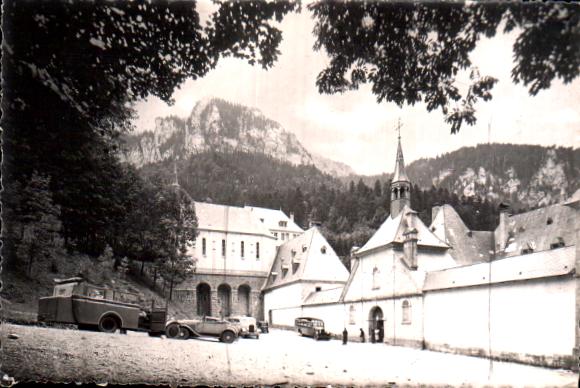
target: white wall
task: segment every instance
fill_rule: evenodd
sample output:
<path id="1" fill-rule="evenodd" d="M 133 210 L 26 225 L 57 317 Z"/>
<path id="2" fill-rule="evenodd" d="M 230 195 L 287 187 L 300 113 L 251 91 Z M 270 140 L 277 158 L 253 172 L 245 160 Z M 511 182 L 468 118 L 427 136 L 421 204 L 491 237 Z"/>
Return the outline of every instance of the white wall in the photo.
<path id="1" fill-rule="evenodd" d="M 492 352 L 497 353 L 501 352 L 548 356 L 553 355 L 570 355 L 574 346 L 575 322 L 575 286 L 573 278 L 554 278 L 495 285 L 491 288 L 491 311 L 488 315 L 489 295 L 488 287 L 475 287 L 442 291 L 433 291 L 425 294 L 424 303 L 425 316 L 424 321 L 425 342 L 435 345 L 446 345 L 452 347 L 466 349 L 481 349 L 487 352 L 490 335 Z M 488 316 L 491 322 L 491 331 L 488 330 Z"/>
<path id="2" fill-rule="evenodd" d="M 200 270 L 228 270 L 255 271 L 268 272 L 270 269 L 275 256 L 275 251 L 276 247 L 274 239 L 263 236 L 233 233 L 227 233 L 215 231 L 200 230 L 195 242 L 194 246 L 189 249 L 188 253 L 197 259 L 197 268 Z M 222 240 L 226 239 L 226 257 L 222 256 Z M 202 246 L 204 237 L 206 240 L 206 254 L 203 256 Z M 256 258 L 256 245 L 258 242 L 260 246 L 259 251 L 259 258 Z M 241 242 L 244 241 L 244 257 L 241 256 Z"/>
<path id="3" fill-rule="evenodd" d="M 447 253 L 443 252 L 419 251 L 417 259 L 418 265 L 418 270 L 410 270 L 401 262 L 403 251 L 395 251 L 391 247 L 363 256 L 360 260 L 358 267 L 345 297 L 345 301 L 376 298 L 381 299 L 402 295 L 406 295 L 418 292 L 422 289 L 425 278 L 426 272 L 450 267 L 454 265 L 452 257 Z M 378 270 L 378 288 L 373 288 L 373 273 L 375 266 Z"/>

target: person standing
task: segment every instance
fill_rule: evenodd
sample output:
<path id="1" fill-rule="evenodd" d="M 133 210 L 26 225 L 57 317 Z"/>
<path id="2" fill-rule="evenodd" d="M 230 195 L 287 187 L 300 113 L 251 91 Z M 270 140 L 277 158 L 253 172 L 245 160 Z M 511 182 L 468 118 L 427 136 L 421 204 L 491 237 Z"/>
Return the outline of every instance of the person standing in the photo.
<path id="1" fill-rule="evenodd" d="M 365 343 L 365 334 L 363 329 L 361 327 L 360 330 L 360 338 L 362 343 Z"/>
<path id="2" fill-rule="evenodd" d="M 344 345 L 346 345 L 348 340 L 348 333 L 346 328 L 345 327 L 342 333 L 343 346 Z"/>

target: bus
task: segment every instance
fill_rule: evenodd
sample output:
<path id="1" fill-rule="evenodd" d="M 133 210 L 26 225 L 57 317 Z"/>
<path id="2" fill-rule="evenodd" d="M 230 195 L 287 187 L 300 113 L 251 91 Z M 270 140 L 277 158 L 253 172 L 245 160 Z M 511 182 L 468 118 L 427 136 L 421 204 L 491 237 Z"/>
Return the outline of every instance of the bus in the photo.
<path id="1" fill-rule="evenodd" d="M 320 319 L 308 317 L 300 317 L 295 319 L 295 326 L 298 333 L 302 336 L 306 336 L 314 338 L 316 340 L 330 340 L 330 333 L 326 332 L 324 328 L 324 321 Z"/>

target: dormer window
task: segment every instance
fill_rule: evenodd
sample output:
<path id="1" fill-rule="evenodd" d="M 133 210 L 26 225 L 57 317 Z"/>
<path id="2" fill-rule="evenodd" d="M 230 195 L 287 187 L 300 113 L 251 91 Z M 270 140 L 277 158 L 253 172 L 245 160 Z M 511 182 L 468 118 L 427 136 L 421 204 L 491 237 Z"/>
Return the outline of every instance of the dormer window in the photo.
<path id="1" fill-rule="evenodd" d="M 468 231 L 467 234 L 467 236 L 471 238 L 472 236 L 473 238 L 473 232 L 472 231 Z"/>
<path id="2" fill-rule="evenodd" d="M 260 218 L 260 220 L 263 224 L 264 222 L 264 218 Z"/>
<path id="3" fill-rule="evenodd" d="M 326 254 L 326 246 L 322 246 L 321 248 L 321 252 L 322 254 Z"/>
<path id="4" fill-rule="evenodd" d="M 553 219 L 550 217 L 549 216 L 546 222 L 547 225 L 551 225 L 553 223 Z"/>
<path id="5" fill-rule="evenodd" d="M 279 226 L 282 227 L 287 227 L 287 221 L 279 221 Z"/>

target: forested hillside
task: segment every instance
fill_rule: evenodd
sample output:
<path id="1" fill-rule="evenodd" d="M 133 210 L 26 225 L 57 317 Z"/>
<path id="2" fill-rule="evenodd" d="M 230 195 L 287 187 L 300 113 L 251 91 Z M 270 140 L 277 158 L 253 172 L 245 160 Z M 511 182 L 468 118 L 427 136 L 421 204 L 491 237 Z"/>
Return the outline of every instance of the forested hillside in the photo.
<path id="1" fill-rule="evenodd" d="M 389 181 L 381 182 L 377 180 L 371 185 L 367 185 L 360 179 L 346 184 L 331 176 L 321 172 L 313 166 L 294 166 L 262 154 L 238 152 L 204 152 L 192 156 L 187 159 L 173 162 L 168 160 L 143 167 L 140 171 L 147 180 L 162 181 L 168 186 L 174 181 L 174 168 L 177 172 L 179 184 L 194 200 L 241 206 L 246 205 L 260 206 L 283 210 L 288 214 L 293 213 L 297 223 L 307 229 L 311 221 L 320 223 L 323 232 L 340 256 L 346 256 L 353 246 L 363 244 L 389 215 L 390 201 Z M 460 197 L 444 189 L 421 190 L 418 186 L 413 186 L 412 205 L 426 223 L 430 223 L 432 205 L 448 203 L 453 205 L 468 225 L 473 229 L 492 230 L 496 226 L 497 211 L 495 202 L 475 197 Z"/>

